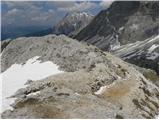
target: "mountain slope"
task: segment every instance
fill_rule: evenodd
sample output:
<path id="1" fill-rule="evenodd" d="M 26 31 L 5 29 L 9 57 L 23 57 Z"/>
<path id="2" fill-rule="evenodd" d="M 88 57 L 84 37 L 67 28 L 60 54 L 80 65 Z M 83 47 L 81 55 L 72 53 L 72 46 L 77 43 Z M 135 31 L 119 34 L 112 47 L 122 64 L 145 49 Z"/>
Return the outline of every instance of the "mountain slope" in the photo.
<path id="1" fill-rule="evenodd" d="M 38 55 L 38 61 L 42 64 L 49 61 L 59 66 L 59 69 L 63 71 L 63 73 L 49 76 L 48 77 L 38 81 L 29 82 L 27 86 L 18 90 L 11 98 L 17 99 L 13 105 L 12 103 L 13 110 L 7 110 L 2 113 L 2 118 L 91 118 L 138 118 L 155 118 L 158 113 L 158 87 L 150 82 L 131 65 L 108 53 L 102 51 L 96 47 L 89 45 L 80 43 L 77 41 L 63 35 L 59 36 L 51 35 L 41 37 L 22 37 L 10 42 L 4 49 L 1 56 L 2 60 L 2 77 L 4 72 L 11 69 L 13 64 L 18 64 L 24 68 L 24 65 L 28 64 L 28 60 Z M 29 63 L 35 65 L 37 62 L 33 61 Z M 14 80 L 20 78 L 17 76 L 13 78 Z M 48 71 L 44 69 L 44 73 Z M 30 77 L 29 73 L 27 77 Z"/>
<path id="2" fill-rule="evenodd" d="M 91 22 L 91 23 L 79 32 L 74 38 L 78 39 L 80 41 L 85 41 L 94 45 L 95 45 L 100 48 L 100 49 L 109 51 L 121 45 L 138 41 L 142 41 L 154 35 L 158 35 L 159 21 L 158 19 L 159 11 L 158 12 L 159 6 L 158 1 L 150 1 L 146 2 L 142 1 L 115 1 L 117 2 L 113 2 L 111 6 L 106 10 L 101 11 Z"/>
<path id="3" fill-rule="evenodd" d="M 157 37 L 152 37 L 146 40 L 142 41 L 140 41 L 133 43 L 125 45 L 123 45 L 117 49 L 112 52 L 115 55 L 130 63 L 132 63 L 142 67 L 149 68 L 155 70 L 157 73 L 158 75 L 159 71 L 159 66 L 158 68 L 159 64 L 159 36 L 155 36 Z"/>

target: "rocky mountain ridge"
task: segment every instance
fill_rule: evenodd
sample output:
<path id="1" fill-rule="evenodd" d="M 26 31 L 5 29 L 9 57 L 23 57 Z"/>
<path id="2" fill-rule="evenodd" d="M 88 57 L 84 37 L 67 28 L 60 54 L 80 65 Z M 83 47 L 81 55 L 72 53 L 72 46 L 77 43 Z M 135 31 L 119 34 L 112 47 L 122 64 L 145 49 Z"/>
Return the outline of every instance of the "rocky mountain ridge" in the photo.
<path id="1" fill-rule="evenodd" d="M 92 20 L 90 24 L 80 31 L 74 38 L 78 39 L 80 41 L 85 41 L 98 47 L 103 50 L 105 50 L 109 51 L 122 45 L 130 43 L 133 43 L 137 41 L 142 41 L 154 35 L 158 35 L 159 21 L 159 10 L 158 12 L 159 6 L 158 1 L 150 1 L 146 2 L 140 1 L 114 1 L 108 9 L 102 11 Z"/>
<path id="2" fill-rule="evenodd" d="M 158 1 L 115 1 L 107 10 L 103 10 L 95 17 L 86 13 L 75 13 L 67 14 L 54 28 L 56 34 L 60 34 L 61 35 L 46 35 L 54 29 L 49 29 L 37 34 L 42 37 L 20 37 L 12 40 L 8 39 L 1 42 L 1 72 L 0 77 L 6 80 L 8 75 L 13 74 L 10 78 L 13 81 L 23 81 L 22 77 L 27 82 L 22 86 L 15 87 L 16 92 L 11 92 L 11 96 L 7 94 L 8 90 L 7 87 L 3 87 L 3 91 L 2 93 L 5 100 L 13 99 L 14 103 L 12 104 L 2 101 L 2 104 L 6 104 L 13 109 L 7 109 L 1 113 L 1 117 L 5 119 L 7 118 L 16 119 L 14 118 L 25 119 L 36 118 L 43 119 L 51 119 L 55 118 L 62 119 L 62 118 L 69 119 L 76 118 L 87 119 L 129 119 L 155 119 L 159 114 L 159 79 L 158 75 L 159 69 L 159 30 L 158 12 L 159 6 Z M 38 76 L 31 80 L 32 75 Z M 31 69 L 37 68 L 36 73 Z M 13 86 L 9 81 L 9 88 Z M 41 68 L 47 75 L 40 71 Z M 8 82 L 2 81 L 3 84 Z M 31 70 L 31 74 L 27 72 Z M 47 36 L 41 36 L 42 34 Z M 24 75 L 20 73 L 26 73 Z M 39 76 L 43 75 L 43 78 Z M 66 34 L 66 36 L 61 34 Z"/>
<path id="3" fill-rule="evenodd" d="M 26 88 L 19 89 L 12 97 L 16 98 L 15 104 L 12 104 L 13 110 L 8 110 L 2 113 L 2 118 L 93 118 L 155 118 L 158 113 L 158 87 L 149 81 L 139 72 L 131 65 L 112 55 L 106 52 L 102 51 L 96 47 L 91 45 L 83 44 L 77 41 L 67 37 L 63 35 L 58 36 L 54 35 L 50 35 L 42 37 L 26 37 L 18 38 L 10 42 L 4 49 L 1 56 L 2 60 L 2 71 L 4 72 L 14 64 L 24 64 L 29 59 L 36 56 L 41 56 L 38 58 L 42 63 L 46 61 L 51 61 L 61 67 L 59 68 L 65 72 L 48 77 L 42 80 L 38 81 L 29 82 Z"/>

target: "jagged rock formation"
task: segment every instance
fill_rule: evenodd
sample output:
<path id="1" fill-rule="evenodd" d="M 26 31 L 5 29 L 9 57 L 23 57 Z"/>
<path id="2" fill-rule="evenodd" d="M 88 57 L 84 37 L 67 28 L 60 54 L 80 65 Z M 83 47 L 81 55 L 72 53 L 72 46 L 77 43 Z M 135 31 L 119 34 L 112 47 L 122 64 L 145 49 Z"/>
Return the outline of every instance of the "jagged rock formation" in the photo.
<path id="1" fill-rule="evenodd" d="M 132 63 L 142 67 L 149 68 L 154 70 L 158 73 L 157 74 L 159 73 L 159 36 L 154 36 L 156 37 L 152 37 L 143 41 L 139 41 L 134 43 L 129 44 L 120 46 L 118 49 L 112 51 L 113 54 L 117 56 L 130 63 Z"/>
<path id="2" fill-rule="evenodd" d="M 54 27 L 54 33 L 57 34 L 64 34 L 69 36 L 73 36 L 72 37 L 76 34 L 82 29 L 88 25 L 93 18 L 93 15 L 83 12 L 75 12 L 71 13 L 67 13 L 63 19 Z"/>
<path id="3" fill-rule="evenodd" d="M 111 6 L 106 10 L 101 11 L 91 22 L 91 23 L 79 32 L 79 33 L 74 37 L 80 41 L 85 41 L 94 45 L 100 48 L 100 49 L 109 51 L 118 47 L 125 44 L 132 43 L 138 41 L 142 41 L 154 35 L 158 35 L 159 23 L 159 5 L 158 1 L 146 1 L 148 2 L 140 1 L 115 1 L 117 2 L 113 2 Z"/>
<path id="4" fill-rule="evenodd" d="M 59 65 L 62 70 L 67 71 L 64 73 L 58 74 L 39 81 L 35 81 L 30 82 L 26 88 L 23 88 L 17 91 L 13 97 L 16 97 L 17 99 L 13 105 L 14 110 L 8 110 L 2 113 L 2 118 L 91 118 L 154 118 L 158 113 L 158 109 L 159 105 L 158 102 L 158 98 L 159 92 L 157 87 L 146 79 L 141 73 L 136 70 L 133 66 L 110 54 L 102 51 L 95 47 L 94 46 L 80 43 L 77 41 L 62 35 L 60 36 L 51 35 L 42 37 L 19 38 L 13 41 L 3 50 L 2 56 L 2 71 L 4 71 L 8 68 L 15 63 L 23 63 L 32 57 L 37 56 L 41 56 L 39 59 L 43 62 L 48 60 Z"/>

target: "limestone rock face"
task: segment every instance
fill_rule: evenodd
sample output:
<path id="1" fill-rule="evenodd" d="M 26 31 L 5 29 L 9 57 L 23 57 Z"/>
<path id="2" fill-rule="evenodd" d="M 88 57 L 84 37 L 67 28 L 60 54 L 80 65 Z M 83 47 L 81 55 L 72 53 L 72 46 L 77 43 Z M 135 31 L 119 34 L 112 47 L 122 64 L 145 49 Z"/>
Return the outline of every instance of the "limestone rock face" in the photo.
<path id="1" fill-rule="evenodd" d="M 142 41 L 154 35 L 158 35 L 159 31 L 159 5 L 158 1 L 146 1 L 148 2 L 142 1 L 114 1 L 108 9 L 101 11 L 98 15 L 94 17 L 90 24 L 80 31 L 80 32 L 74 37 L 80 41 L 85 41 L 98 47 L 103 50 L 105 50 L 109 51 L 116 48 L 118 46 L 130 43 L 133 43 L 137 41 Z"/>
<path id="2" fill-rule="evenodd" d="M 139 72 L 130 64 L 127 63 L 118 58 L 91 45 L 83 44 L 77 41 L 62 35 L 60 36 L 50 35 L 42 37 L 19 38 L 11 41 L 3 51 L 2 56 L 2 71 L 4 71 L 8 68 L 15 63 L 23 63 L 32 57 L 36 56 L 40 56 L 40 60 L 43 62 L 48 60 L 59 65 L 61 69 L 66 72 L 55 75 L 46 78 L 39 81 L 33 81 L 29 83 L 27 87 L 19 90 L 13 96 L 17 98 L 15 102 L 12 106 L 14 110 L 7 110 L 2 113 L 2 118 L 91 118 L 89 119 L 98 118 L 155 118 L 158 113 L 158 106 L 159 108 L 158 99 L 159 94 L 158 87 L 149 81 Z"/>
<path id="3" fill-rule="evenodd" d="M 117 56 L 130 63 L 132 63 L 142 67 L 151 69 L 157 72 L 158 75 L 159 73 L 159 36 L 154 36 L 152 37 L 147 39 L 143 41 L 140 41 L 133 43 L 125 45 L 123 45 L 117 49 L 112 51 L 113 54 Z"/>

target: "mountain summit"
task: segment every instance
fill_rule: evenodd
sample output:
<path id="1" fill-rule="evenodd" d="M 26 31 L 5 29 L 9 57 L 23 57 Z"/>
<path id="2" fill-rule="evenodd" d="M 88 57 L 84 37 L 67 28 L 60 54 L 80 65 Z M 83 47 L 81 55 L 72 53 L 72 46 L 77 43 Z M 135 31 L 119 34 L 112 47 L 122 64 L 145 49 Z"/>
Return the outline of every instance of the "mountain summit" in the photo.
<path id="1" fill-rule="evenodd" d="M 83 12 L 70 12 L 72 13 L 67 13 L 63 19 L 55 26 L 55 32 L 53 33 L 58 34 L 63 34 L 67 35 L 72 36 L 77 33 L 83 28 L 88 25 L 91 20 L 93 19 L 93 15 Z"/>

